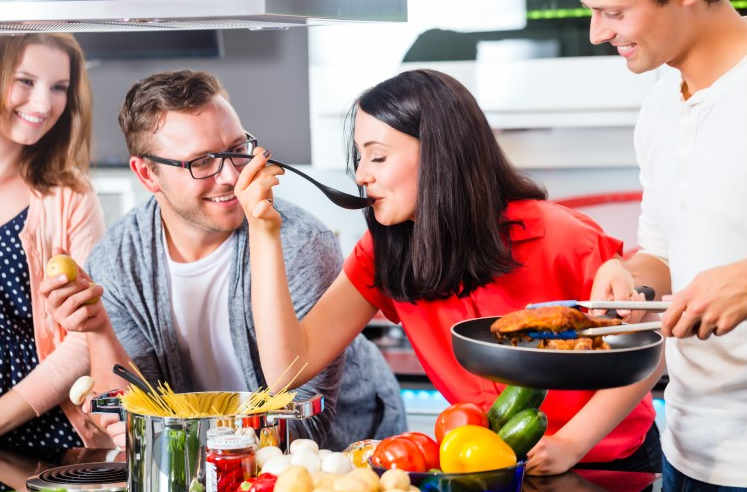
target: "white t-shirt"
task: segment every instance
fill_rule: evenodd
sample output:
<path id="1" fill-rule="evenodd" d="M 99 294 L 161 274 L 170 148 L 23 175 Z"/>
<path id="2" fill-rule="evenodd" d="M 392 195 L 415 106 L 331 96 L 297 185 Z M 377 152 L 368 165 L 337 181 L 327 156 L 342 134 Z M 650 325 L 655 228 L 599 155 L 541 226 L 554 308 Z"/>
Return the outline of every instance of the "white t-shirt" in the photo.
<path id="1" fill-rule="evenodd" d="M 681 94 L 681 74 L 672 71 L 657 84 L 643 106 L 635 132 L 636 149 L 644 192 L 638 233 L 639 249 L 669 260 L 673 292 L 682 291 L 701 271 L 747 259 L 747 62 L 746 58 L 708 88 L 698 91 L 686 102 Z M 690 477 L 713 484 L 747 488 L 747 325 L 746 321 L 726 335 L 702 341 L 696 337 L 666 340 L 666 359 L 670 382 L 665 390 L 667 428 L 662 437 L 663 452 L 673 466 Z"/>
<path id="2" fill-rule="evenodd" d="M 197 391 L 247 391 L 247 386 L 230 334 L 228 300 L 230 269 L 234 260 L 234 250 L 237 238 L 235 233 L 207 257 L 191 263 L 178 263 L 173 261 L 168 253 L 165 237 L 163 233 L 164 249 L 167 255 L 168 275 L 171 291 L 173 316 L 178 343 L 183 361 L 187 366 Z"/>

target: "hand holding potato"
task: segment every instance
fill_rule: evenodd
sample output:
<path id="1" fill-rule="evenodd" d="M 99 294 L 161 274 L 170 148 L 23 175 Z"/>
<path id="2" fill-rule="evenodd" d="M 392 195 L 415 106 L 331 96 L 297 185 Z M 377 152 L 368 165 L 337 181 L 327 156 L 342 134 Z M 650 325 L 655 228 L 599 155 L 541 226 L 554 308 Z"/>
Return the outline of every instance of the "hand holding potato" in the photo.
<path id="1" fill-rule="evenodd" d="M 103 288 L 95 284 L 91 279 L 63 249 L 55 248 L 55 255 L 49 261 L 46 268 L 47 276 L 40 285 L 40 292 L 45 301 L 46 312 L 59 324 L 68 331 L 77 331 L 84 332 L 98 330 L 108 318 L 99 297 L 103 294 Z"/>

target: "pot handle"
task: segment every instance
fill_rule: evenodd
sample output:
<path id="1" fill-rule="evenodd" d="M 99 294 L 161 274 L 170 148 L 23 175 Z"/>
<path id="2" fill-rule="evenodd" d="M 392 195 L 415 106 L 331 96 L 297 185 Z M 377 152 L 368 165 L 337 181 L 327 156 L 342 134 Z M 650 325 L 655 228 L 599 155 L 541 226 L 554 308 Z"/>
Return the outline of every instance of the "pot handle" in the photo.
<path id="1" fill-rule="evenodd" d="M 324 397 L 320 394 L 316 394 L 308 400 L 299 402 L 292 402 L 287 408 L 268 412 L 266 416 L 278 419 L 306 419 L 321 413 L 324 409 Z"/>
<path id="2" fill-rule="evenodd" d="M 121 402 L 122 390 L 113 390 L 101 394 L 91 400 L 91 414 L 118 414 L 121 420 L 125 420 L 125 415 L 126 411 L 122 408 Z"/>

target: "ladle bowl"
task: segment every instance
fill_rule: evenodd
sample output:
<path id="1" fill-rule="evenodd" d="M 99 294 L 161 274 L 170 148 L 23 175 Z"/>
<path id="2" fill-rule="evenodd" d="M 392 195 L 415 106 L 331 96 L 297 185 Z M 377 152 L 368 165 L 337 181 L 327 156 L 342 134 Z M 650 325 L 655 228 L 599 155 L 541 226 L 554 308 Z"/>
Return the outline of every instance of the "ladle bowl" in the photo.
<path id="1" fill-rule="evenodd" d="M 272 165 L 276 165 L 282 168 L 292 172 L 308 180 L 325 194 L 329 200 L 340 207 L 347 209 L 360 209 L 365 208 L 371 205 L 376 201 L 372 198 L 355 196 L 335 189 L 325 185 L 317 181 L 305 173 L 295 168 L 281 162 L 269 158 L 268 163 Z"/>

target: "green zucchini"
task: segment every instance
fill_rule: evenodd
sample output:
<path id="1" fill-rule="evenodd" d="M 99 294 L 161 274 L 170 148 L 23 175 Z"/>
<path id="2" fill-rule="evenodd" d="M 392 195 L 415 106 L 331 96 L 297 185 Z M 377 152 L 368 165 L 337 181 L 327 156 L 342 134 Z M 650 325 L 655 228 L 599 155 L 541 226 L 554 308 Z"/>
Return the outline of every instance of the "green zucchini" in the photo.
<path id="1" fill-rule="evenodd" d="M 525 457 L 530 449 L 532 449 L 544 434 L 547 428 L 547 417 L 542 411 L 535 408 L 530 408 L 521 411 L 512 417 L 500 430 L 498 434 L 514 451 L 518 459 Z"/>
<path id="2" fill-rule="evenodd" d="M 490 429 L 497 433 L 514 415 L 523 410 L 530 408 L 539 408 L 546 396 L 547 390 L 507 385 L 496 399 L 487 414 L 489 422 Z"/>

